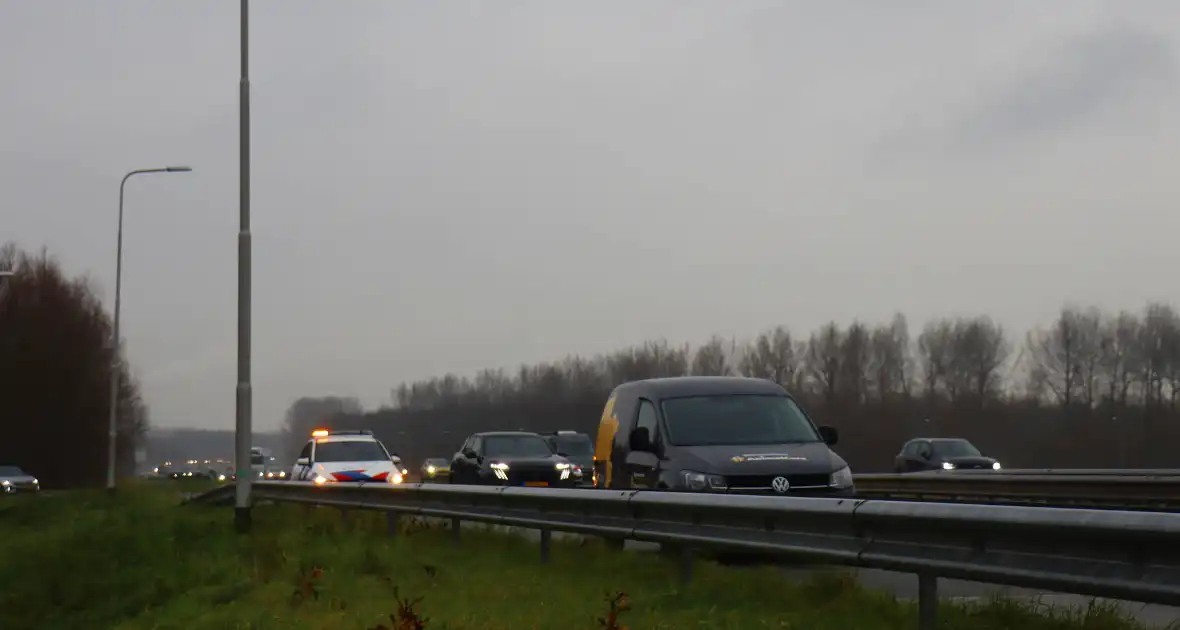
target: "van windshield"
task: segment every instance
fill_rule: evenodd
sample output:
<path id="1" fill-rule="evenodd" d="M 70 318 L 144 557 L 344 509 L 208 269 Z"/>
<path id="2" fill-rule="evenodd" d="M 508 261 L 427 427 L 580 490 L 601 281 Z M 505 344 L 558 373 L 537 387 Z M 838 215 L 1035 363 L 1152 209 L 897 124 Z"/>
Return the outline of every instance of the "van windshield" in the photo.
<path id="1" fill-rule="evenodd" d="M 680 446 L 781 444 L 822 441 L 802 409 L 790 398 L 784 395 L 729 395 L 699 396 L 666 399 L 662 402 L 667 430 L 667 442 Z"/>

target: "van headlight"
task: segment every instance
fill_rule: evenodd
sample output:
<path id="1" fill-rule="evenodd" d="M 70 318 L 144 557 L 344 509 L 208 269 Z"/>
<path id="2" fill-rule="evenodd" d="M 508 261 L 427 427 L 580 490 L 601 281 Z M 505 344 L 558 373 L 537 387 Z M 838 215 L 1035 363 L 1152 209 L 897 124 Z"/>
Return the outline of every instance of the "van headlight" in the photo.
<path id="1" fill-rule="evenodd" d="M 682 484 L 687 489 L 693 491 L 725 491 L 727 487 L 724 477 L 720 476 L 692 471 L 681 471 L 680 475 Z"/>
<path id="2" fill-rule="evenodd" d="M 403 483 L 404 479 L 402 474 L 394 470 L 394 473 L 388 477 L 389 482 L 395 485 Z"/>
<path id="3" fill-rule="evenodd" d="M 998 462 L 994 462 L 992 465 L 992 469 L 997 471 L 1001 469 L 1001 464 Z"/>
<path id="4" fill-rule="evenodd" d="M 942 465 L 942 469 L 947 471 L 956 469 L 955 468 L 955 464 L 954 464 L 950 462 L 943 462 Z"/>
<path id="5" fill-rule="evenodd" d="M 320 485 L 324 484 L 328 482 L 327 478 L 321 475 L 316 475 L 313 480 L 316 485 Z"/>
<path id="6" fill-rule="evenodd" d="M 854 483 L 852 474 L 850 467 L 846 466 L 832 473 L 830 483 L 831 487 L 840 489 L 852 487 Z"/>

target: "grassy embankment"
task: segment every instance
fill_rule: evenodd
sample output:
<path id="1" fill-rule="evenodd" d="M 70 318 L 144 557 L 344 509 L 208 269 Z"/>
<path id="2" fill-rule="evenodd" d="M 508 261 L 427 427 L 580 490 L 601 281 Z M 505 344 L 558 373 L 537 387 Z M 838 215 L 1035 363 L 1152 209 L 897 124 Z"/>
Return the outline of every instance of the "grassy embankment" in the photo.
<path id="1" fill-rule="evenodd" d="M 678 586 L 675 567 L 655 554 L 614 553 L 595 542 L 554 542 L 551 565 L 539 565 L 536 542 L 465 529 L 462 543 L 456 545 L 445 530 L 408 522 L 400 537 L 387 537 L 383 516 L 352 513 L 347 531 L 335 510 L 315 510 L 307 521 L 297 506 L 261 506 L 255 509 L 255 533 L 247 537 L 232 533 L 230 509 L 180 505 L 175 485 L 154 485 L 126 491 L 113 500 L 100 492 L 65 493 L 0 501 L 0 627 L 24 630 L 191 630 L 274 629 L 356 630 L 397 629 L 460 630 L 589 629 L 791 628 L 817 630 L 911 630 L 916 627 L 916 606 L 860 589 L 843 573 L 823 574 L 800 584 L 774 568 L 734 569 L 701 562 L 689 587 Z M 999 601 L 981 605 L 943 605 L 941 627 L 977 630 L 1129 630 L 1138 627 L 1101 607 L 1077 612 L 1037 611 L 1027 604 Z M 614 626 L 608 619 L 614 597 L 626 602 Z M 406 609 L 426 619 L 417 626 Z"/>

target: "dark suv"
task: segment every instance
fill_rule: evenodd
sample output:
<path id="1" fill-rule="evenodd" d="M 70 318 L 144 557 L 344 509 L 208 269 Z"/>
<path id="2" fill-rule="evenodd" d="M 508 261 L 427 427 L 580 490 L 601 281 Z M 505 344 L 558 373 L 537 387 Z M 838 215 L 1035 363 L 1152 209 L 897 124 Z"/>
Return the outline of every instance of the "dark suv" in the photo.
<path id="1" fill-rule="evenodd" d="M 944 470 L 1001 470 L 1001 465 L 996 459 L 985 456 L 968 440 L 960 438 L 916 438 L 907 442 L 895 459 L 894 470 L 899 473 Z"/>
<path id="2" fill-rule="evenodd" d="M 572 487 L 574 483 L 572 465 L 566 458 L 556 454 L 545 440 L 535 432 L 479 432 L 467 438 L 460 450 L 453 457 L 450 468 L 450 483 L 459 484 L 547 487 Z"/>
<path id="3" fill-rule="evenodd" d="M 594 447 L 593 442 L 587 434 L 574 431 L 554 431 L 541 434 L 555 452 L 569 460 L 574 466 L 574 478 L 576 486 L 594 486 L 593 469 Z"/>

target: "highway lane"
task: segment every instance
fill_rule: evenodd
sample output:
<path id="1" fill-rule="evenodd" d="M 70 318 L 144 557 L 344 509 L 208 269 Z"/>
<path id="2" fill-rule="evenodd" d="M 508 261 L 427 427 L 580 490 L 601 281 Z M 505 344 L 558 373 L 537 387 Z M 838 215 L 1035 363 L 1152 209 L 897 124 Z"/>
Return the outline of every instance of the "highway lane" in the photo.
<path id="1" fill-rule="evenodd" d="M 987 602 L 991 597 L 1001 596 L 1029 601 L 1056 608 L 1085 608 L 1091 598 L 1080 595 L 1042 591 L 977 582 L 943 578 L 939 580 L 939 594 L 941 599 L 960 602 Z M 788 576 L 802 581 L 821 571 L 842 570 L 852 572 L 864 588 L 887 592 L 902 600 L 916 600 L 918 596 L 918 580 L 913 574 L 873 569 L 854 569 L 836 566 L 810 565 L 806 566 L 789 566 L 782 568 Z M 1117 604 L 1123 611 L 1153 629 L 1161 629 L 1180 625 L 1180 608 L 1125 601 L 1101 600 Z M 540 531 L 521 528 L 493 526 L 494 531 L 512 534 L 539 541 Z M 658 544 L 626 541 L 625 550 L 639 552 L 653 552 L 658 550 Z M 582 538 L 582 535 L 554 532 L 553 538 Z M 488 526 L 465 522 L 463 527 L 474 528 Z M 427 519 L 442 523 L 441 519 Z"/>

